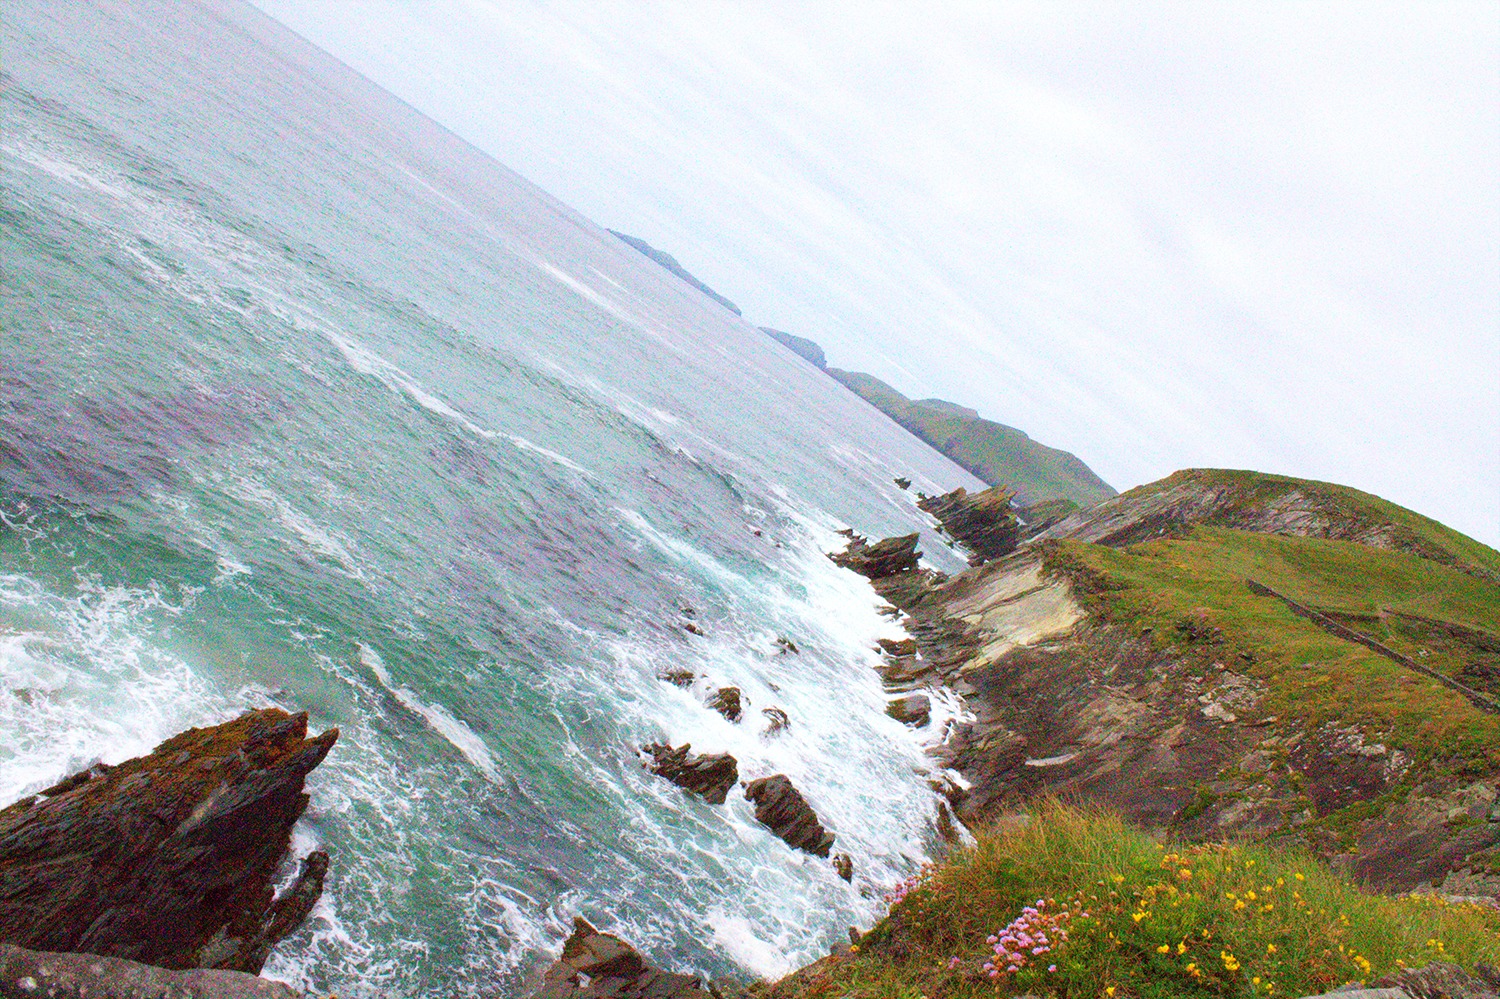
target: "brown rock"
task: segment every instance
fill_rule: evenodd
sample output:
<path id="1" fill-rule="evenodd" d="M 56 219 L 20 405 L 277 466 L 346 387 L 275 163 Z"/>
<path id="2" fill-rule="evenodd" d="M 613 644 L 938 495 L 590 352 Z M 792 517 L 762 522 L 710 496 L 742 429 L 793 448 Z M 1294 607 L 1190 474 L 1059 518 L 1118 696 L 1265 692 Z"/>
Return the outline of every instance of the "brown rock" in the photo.
<path id="1" fill-rule="evenodd" d="M 822 826 L 814 812 L 786 776 L 778 774 L 749 782 L 745 791 L 745 798 L 755 804 L 756 819 L 768 827 L 791 846 L 821 857 L 828 857 L 835 837 Z"/>
<path id="2" fill-rule="evenodd" d="M 648 769 L 682 787 L 700 795 L 713 804 L 722 804 L 726 801 L 728 792 L 738 781 L 737 760 L 727 753 L 696 756 L 690 753 L 690 744 L 675 749 L 666 744 L 652 744 L 642 748 L 651 758 Z"/>
<path id="3" fill-rule="evenodd" d="M 699 978 L 662 971 L 649 965 L 634 948 L 617 936 L 600 932 L 582 918 L 575 918 L 573 932 L 567 940 L 561 957 L 547 972 L 542 987 L 532 995 L 532 999 L 604 999 L 610 997 L 641 999 L 709 999 L 710 995 Z"/>
<path id="4" fill-rule="evenodd" d="M 296 884 L 280 898 L 273 898 L 276 871 L 289 846 L 291 827 L 307 806 L 304 776 L 322 761 L 339 735 L 336 728 L 308 740 L 307 717 L 267 708 L 218 726 L 187 731 L 160 745 L 153 753 L 112 767 L 100 765 L 0 811 L 0 941 L 35 950 L 77 952 L 123 958 L 168 968 L 208 967 L 257 972 L 274 944 L 298 926 L 320 893 L 328 857 L 310 855 Z"/>
<path id="5" fill-rule="evenodd" d="M 912 638 L 897 640 L 882 638 L 877 640 L 878 649 L 887 655 L 897 658 L 912 656 L 916 655 L 918 651 L 917 642 Z"/>
<path id="6" fill-rule="evenodd" d="M 853 535 L 844 552 L 830 554 L 830 558 L 837 564 L 850 569 L 874 580 L 916 571 L 920 554 L 917 550 L 918 535 L 914 533 L 909 535 L 884 539 L 873 544 L 858 535 Z"/>
<path id="7" fill-rule="evenodd" d="M 739 689 L 735 687 L 722 687 L 708 699 L 707 705 L 722 715 L 731 722 L 740 722 L 743 712 L 742 696 Z"/>
<path id="8" fill-rule="evenodd" d="M 299 999 L 299 993 L 285 985 L 240 972 L 214 969 L 170 970 L 121 959 L 89 954 L 32 951 L 0 942 L 0 999 L 43 997 L 51 999 L 141 999 L 145 997 L 170 997 L 174 999 Z"/>
<path id="9" fill-rule="evenodd" d="M 911 694 L 889 702 L 886 712 L 889 716 L 900 722 L 917 727 L 925 726 L 930 719 L 931 702 L 925 694 Z"/>
<path id="10" fill-rule="evenodd" d="M 762 714 L 768 718 L 768 724 L 764 734 L 773 735 L 791 726 L 786 712 L 778 707 L 773 706 L 761 710 Z"/>
<path id="11" fill-rule="evenodd" d="M 1404 969 L 1375 983 L 1378 987 L 1399 988 L 1414 999 L 1500 999 L 1500 994 L 1493 985 L 1451 963 L 1435 962 L 1418 969 Z"/>
<path id="12" fill-rule="evenodd" d="M 833 864 L 836 871 L 841 878 L 847 882 L 852 881 L 853 869 L 853 865 L 852 858 L 846 853 L 840 853 L 833 856 Z"/>

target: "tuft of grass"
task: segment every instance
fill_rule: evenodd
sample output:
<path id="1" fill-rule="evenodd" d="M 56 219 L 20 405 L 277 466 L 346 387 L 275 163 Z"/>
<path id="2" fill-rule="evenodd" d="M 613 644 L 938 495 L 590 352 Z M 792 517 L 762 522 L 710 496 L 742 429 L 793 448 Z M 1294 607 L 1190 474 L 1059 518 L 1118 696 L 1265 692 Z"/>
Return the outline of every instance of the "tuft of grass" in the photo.
<path id="1" fill-rule="evenodd" d="M 1368 893 L 1307 854 L 1251 845 L 1169 846 L 1101 811 L 1042 800 L 1026 818 L 980 832 L 975 844 L 920 874 L 853 953 L 823 961 L 760 992 L 769 999 L 939 999 L 1024 995 L 1126 999 L 1300 996 L 1443 959 L 1471 968 L 1476 961 L 1500 962 L 1500 911 L 1430 898 L 1393 898 Z M 993 938 L 1026 914 L 1029 909 L 1051 920 L 1046 948 L 1012 972 L 1004 959 L 997 968 Z"/>

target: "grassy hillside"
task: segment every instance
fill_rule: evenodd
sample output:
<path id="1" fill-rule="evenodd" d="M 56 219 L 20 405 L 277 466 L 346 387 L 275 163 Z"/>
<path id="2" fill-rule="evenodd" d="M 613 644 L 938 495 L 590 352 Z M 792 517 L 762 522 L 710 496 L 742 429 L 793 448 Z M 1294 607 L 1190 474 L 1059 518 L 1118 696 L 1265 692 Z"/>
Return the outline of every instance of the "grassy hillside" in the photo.
<path id="1" fill-rule="evenodd" d="M 1308 855 L 1251 845 L 1176 846 L 1129 827 L 1107 814 L 1040 801 L 1025 819 L 979 833 L 976 843 L 898 889 L 889 914 L 849 953 L 823 960 L 760 992 L 765 999 L 914 999 L 1035 995 L 1121 999 L 1301 996 L 1445 959 L 1464 966 L 1500 960 L 1500 912 L 1473 905 L 1371 895 Z M 1026 945 L 1017 945 L 1017 931 L 1028 934 Z"/>
<path id="2" fill-rule="evenodd" d="M 1087 506 L 1115 495 L 1114 491 L 1073 454 L 1040 444 L 1019 430 L 981 418 L 971 410 L 939 400 L 912 401 L 879 379 L 866 374 L 829 368 L 828 373 L 889 417 L 983 481 L 1012 489 L 1024 506 L 1059 497 Z"/>

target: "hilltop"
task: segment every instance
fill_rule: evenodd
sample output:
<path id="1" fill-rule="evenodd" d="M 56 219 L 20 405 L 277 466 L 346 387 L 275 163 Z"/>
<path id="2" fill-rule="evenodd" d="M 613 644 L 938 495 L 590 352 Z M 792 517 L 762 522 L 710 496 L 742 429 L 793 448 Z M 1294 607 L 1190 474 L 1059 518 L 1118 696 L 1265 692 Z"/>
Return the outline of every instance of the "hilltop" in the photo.
<path id="1" fill-rule="evenodd" d="M 1020 430 L 980 417 L 976 410 L 940 399 L 911 400 L 888 384 L 868 374 L 828 368 L 828 374 L 922 440 L 989 485 L 1003 485 L 1014 491 L 1018 502 L 1025 507 L 1053 499 L 1065 499 L 1086 507 L 1115 495 L 1115 491 L 1074 454 L 1039 443 Z"/>
<path id="2" fill-rule="evenodd" d="M 778 997 L 910 995 L 1089 994 L 1118 984 L 1120 996 L 1295 995 L 1382 976 L 1406 995 L 1492 995 L 1496 980 L 1438 990 L 1401 970 L 1450 956 L 1477 969 L 1500 954 L 1500 552 L 1379 497 L 1338 485 L 1244 471 L 1189 469 L 1069 516 L 1006 555 L 948 579 L 898 560 L 855 562 L 897 608 L 917 648 L 889 656 L 881 672 L 894 696 L 942 686 L 960 695 L 972 717 L 943 733 L 941 756 L 964 780 L 943 786 L 953 812 L 976 830 L 979 841 L 899 890 L 891 914 L 846 955 L 813 966 L 768 991 Z M 997 933 L 1039 898 L 1092 920 L 1049 973 L 1038 966 L 994 978 L 980 968 Z M 891 539 L 859 550 L 885 551 Z"/>
<path id="3" fill-rule="evenodd" d="M 681 265 L 673 255 L 655 248 L 644 240 L 610 229 L 610 233 L 701 292 L 737 316 L 742 314 L 739 307 L 694 276 Z"/>

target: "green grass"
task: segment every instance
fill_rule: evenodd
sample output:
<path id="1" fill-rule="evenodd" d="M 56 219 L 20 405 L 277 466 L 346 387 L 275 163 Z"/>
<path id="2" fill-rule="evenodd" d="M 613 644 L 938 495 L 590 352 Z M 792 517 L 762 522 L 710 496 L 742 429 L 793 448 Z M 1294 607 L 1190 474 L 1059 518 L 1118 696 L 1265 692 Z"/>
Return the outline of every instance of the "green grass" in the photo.
<path id="1" fill-rule="evenodd" d="M 978 833 L 977 842 L 925 873 L 851 954 L 820 962 L 782 982 L 758 990 L 769 999 L 952 999 L 1021 995 L 1155 999 L 1206 997 L 1299 996 L 1443 959 L 1471 968 L 1476 961 L 1500 962 L 1500 912 L 1423 898 L 1392 898 L 1367 893 L 1307 855 L 1252 845 L 1169 846 L 1131 828 L 1110 814 L 1046 801 L 1033 804 L 1029 819 Z M 1051 952 L 1033 957 L 1018 971 L 991 978 L 982 965 L 994 955 L 988 939 L 1040 900 L 1043 913 L 1065 913 L 1066 941 L 1053 932 Z"/>
<path id="2" fill-rule="evenodd" d="M 1013 490 L 1024 505 L 1062 497 L 1087 506 L 1113 496 L 1115 492 L 1072 453 L 1039 444 L 1022 431 L 985 419 L 966 409 L 940 400 L 912 401 L 883 381 L 867 374 L 828 368 L 828 373 L 891 419 L 991 486 L 1001 485 Z"/>
<path id="3" fill-rule="evenodd" d="M 1245 584 L 1250 577 L 1294 599 L 1327 610 L 1371 614 L 1385 607 L 1483 629 L 1500 620 L 1500 586 L 1423 558 L 1342 541 L 1286 537 L 1199 526 L 1185 538 L 1156 540 L 1119 549 L 1072 541 L 1048 543 L 1044 551 L 1051 567 L 1075 578 L 1075 588 L 1097 616 L 1150 634 L 1160 646 L 1192 641 L 1181 625 L 1221 629 L 1224 649 L 1217 653 L 1224 662 L 1267 683 L 1268 691 L 1261 713 L 1315 727 L 1329 721 L 1358 725 L 1418 758 L 1458 772 L 1490 772 L 1500 766 L 1500 716 L 1484 713 L 1459 694 L 1361 646 L 1333 636 L 1290 611 L 1277 599 L 1254 595 Z"/>

